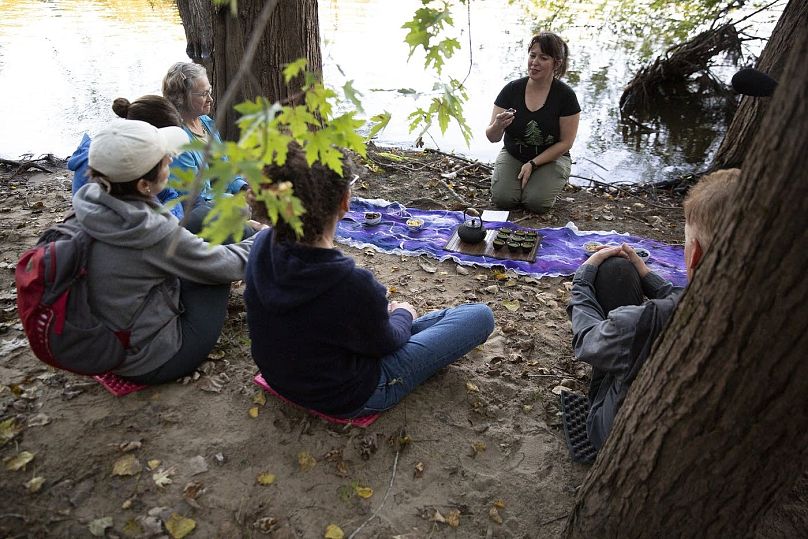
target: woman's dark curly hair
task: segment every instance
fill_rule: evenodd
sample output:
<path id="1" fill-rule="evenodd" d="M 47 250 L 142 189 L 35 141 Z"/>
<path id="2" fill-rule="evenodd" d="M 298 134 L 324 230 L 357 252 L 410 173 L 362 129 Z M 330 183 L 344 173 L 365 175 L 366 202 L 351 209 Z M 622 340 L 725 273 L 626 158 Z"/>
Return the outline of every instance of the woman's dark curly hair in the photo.
<path id="1" fill-rule="evenodd" d="M 349 188 L 349 175 L 352 168 L 349 157 L 343 153 L 343 176 L 318 162 L 309 167 L 302 149 L 297 143 L 292 142 L 289 146 L 286 162 L 283 166 L 269 165 L 265 167 L 264 172 L 274 183 L 289 182 L 293 185 L 294 194 L 301 202 L 306 212 L 301 217 L 303 225 L 303 236 L 298 238 L 295 232 L 286 222 L 279 220 L 274 229 L 274 236 L 276 241 L 292 242 L 299 241 L 303 243 L 310 244 L 318 240 L 323 234 L 325 227 L 339 210 L 340 202 Z M 266 213 L 266 208 L 262 202 L 257 202 L 255 210 L 257 214 Z"/>

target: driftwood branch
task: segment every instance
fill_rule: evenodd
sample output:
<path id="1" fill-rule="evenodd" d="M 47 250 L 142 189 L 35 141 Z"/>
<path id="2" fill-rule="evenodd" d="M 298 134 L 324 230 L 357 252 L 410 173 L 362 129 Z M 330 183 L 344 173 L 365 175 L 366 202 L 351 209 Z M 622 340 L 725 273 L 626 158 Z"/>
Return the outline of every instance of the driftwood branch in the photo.
<path id="1" fill-rule="evenodd" d="M 25 171 L 30 169 L 34 169 L 49 173 L 53 173 L 54 171 L 42 165 L 38 164 L 38 161 L 50 161 L 50 156 L 37 159 L 29 159 L 13 160 L 0 158 L 0 165 L 11 167 L 16 169 L 11 176 L 12 178 Z"/>

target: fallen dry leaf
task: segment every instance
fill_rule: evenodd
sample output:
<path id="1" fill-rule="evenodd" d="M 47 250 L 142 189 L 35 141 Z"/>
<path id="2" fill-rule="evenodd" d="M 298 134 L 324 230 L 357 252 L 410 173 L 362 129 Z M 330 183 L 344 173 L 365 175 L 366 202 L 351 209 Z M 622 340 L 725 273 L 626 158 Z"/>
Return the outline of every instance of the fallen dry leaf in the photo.
<path id="1" fill-rule="evenodd" d="M 503 302 L 502 300 L 502 305 L 508 310 L 512 312 L 519 310 L 520 306 L 520 305 L 519 301 L 515 300 L 504 300 Z"/>
<path id="2" fill-rule="evenodd" d="M 353 488 L 358 496 L 364 499 L 370 498 L 373 494 L 372 488 L 368 487 L 364 487 L 357 485 Z"/>
<path id="3" fill-rule="evenodd" d="M 473 383 L 471 382 L 466 382 L 466 389 L 470 392 L 479 392 L 479 387 Z"/>
<path id="4" fill-rule="evenodd" d="M 172 483 L 170 476 L 174 474 L 175 470 L 174 467 L 156 472 L 152 475 L 153 480 L 158 487 L 163 488 Z"/>
<path id="5" fill-rule="evenodd" d="M 303 451 L 298 454 L 298 463 L 301 471 L 306 472 L 312 469 L 316 465 L 317 461 L 309 452 Z"/>
<path id="6" fill-rule="evenodd" d="M 471 444 L 472 452 L 472 456 L 475 456 L 485 451 L 486 449 L 486 443 L 482 442 L 477 441 L 479 442 L 474 442 Z"/>
<path id="7" fill-rule="evenodd" d="M 253 528 L 264 534 L 270 534 L 278 522 L 276 518 L 270 517 L 263 517 L 253 522 Z"/>
<path id="8" fill-rule="evenodd" d="M 275 481 L 276 477 L 275 475 L 267 472 L 263 472 L 257 476 L 257 480 L 258 484 L 265 486 L 270 485 Z"/>
<path id="9" fill-rule="evenodd" d="M 125 453 L 133 451 L 140 448 L 143 444 L 139 441 L 130 441 L 126 442 L 123 442 L 118 445 L 118 448 L 120 451 Z"/>
<path id="10" fill-rule="evenodd" d="M 344 533 L 340 527 L 335 524 L 329 524 L 326 529 L 324 533 L 324 539 L 344 539 Z"/>
<path id="11" fill-rule="evenodd" d="M 436 509 L 434 515 L 429 519 L 432 521 L 440 523 L 446 523 L 446 520 L 441 513 L 437 510 Z"/>
<path id="12" fill-rule="evenodd" d="M 436 273 L 437 269 L 436 267 L 429 264 L 425 262 L 419 262 L 419 265 L 423 271 L 424 271 L 431 274 Z"/>
<path id="13" fill-rule="evenodd" d="M 208 471 L 208 466 L 203 456 L 198 455 L 189 459 L 187 465 L 188 467 L 187 472 L 189 476 L 197 475 Z"/>
<path id="14" fill-rule="evenodd" d="M 414 469 L 414 477 L 416 478 L 420 478 L 422 477 L 424 472 L 425 466 L 423 462 L 419 462 L 415 464 Z"/>
<path id="15" fill-rule="evenodd" d="M 256 392 L 252 400 L 253 403 L 260 406 L 264 406 L 265 405 L 267 401 L 265 392 L 261 390 L 261 391 Z"/>
<path id="16" fill-rule="evenodd" d="M 459 527 L 460 523 L 460 511 L 457 509 L 453 509 L 447 513 L 445 518 L 448 525 L 454 528 Z"/>
<path id="17" fill-rule="evenodd" d="M 184 517 L 176 513 L 172 513 L 168 520 L 164 524 L 166 529 L 173 539 L 182 539 L 194 530 L 196 526 L 196 522 L 192 519 Z"/>
<path id="18" fill-rule="evenodd" d="M 36 476 L 24 484 L 29 493 L 34 493 L 38 492 L 41 488 L 45 481 L 45 478 L 40 476 Z"/>
<path id="19" fill-rule="evenodd" d="M 42 426 L 46 425 L 50 423 L 50 418 L 46 414 L 42 413 L 38 413 L 30 417 L 27 423 L 27 427 L 35 427 Z"/>
<path id="20" fill-rule="evenodd" d="M 254 406 L 249 409 L 248 413 L 251 418 L 257 418 L 259 414 L 259 408 L 256 406 Z"/>
<path id="21" fill-rule="evenodd" d="M 157 459 L 152 459 L 147 461 L 147 468 L 150 472 L 156 469 L 160 466 L 161 462 L 161 460 Z"/>
<path id="22" fill-rule="evenodd" d="M 498 524 L 502 524 L 503 520 L 499 513 L 498 509 L 497 508 L 492 506 L 489 511 L 489 518 L 494 522 Z"/>
<path id="23" fill-rule="evenodd" d="M 195 481 L 187 483 L 183 490 L 183 496 L 186 502 L 193 507 L 197 509 L 202 508 L 196 500 L 199 496 L 205 492 L 205 488 L 202 482 Z"/>
<path id="24" fill-rule="evenodd" d="M 131 476 L 137 474 L 142 470 L 142 466 L 135 456 L 131 454 L 128 454 L 116 460 L 113 466 L 112 475 L 117 476 Z"/>
<path id="25" fill-rule="evenodd" d="M 142 526 L 134 518 L 130 518 L 124 525 L 122 531 L 125 537 L 137 537 L 144 536 L 144 530 Z"/>
<path id="26" fill-rule="evenodd" d="M 504 501 L 500 499 L 498 499 L 494 502 L 493 506 L 499 509 L 504 509 L 506 505 Z"/>
<path id="27" fill-rule="evenodd" d="M 31 453 L 27 451 L 23 451 L 18 454 L 14 456 L 4 459 L 4 463 L 7 470 L 14 471 L 22 469 L 24 470 L 26 466 L 29 462 L 33 460 L 35 454 Z"/>
<path id="28" fill-rule="evenodd" d="M 105 530 L 113 526 L 113 521 L 112 517 L 104 517 L 92 521 L 89 523 L 88 528 L 91 534 L 96 537 L 105 537 Z"/>
<path id="29" fill-rule="evenodd" d="M 4 446 L 8 442 L 14 438 L 18 433 L 22 431 L 22 427 L 17 423 L 16 418 L 13 417 L 0 422 L 0 447 Z"/>

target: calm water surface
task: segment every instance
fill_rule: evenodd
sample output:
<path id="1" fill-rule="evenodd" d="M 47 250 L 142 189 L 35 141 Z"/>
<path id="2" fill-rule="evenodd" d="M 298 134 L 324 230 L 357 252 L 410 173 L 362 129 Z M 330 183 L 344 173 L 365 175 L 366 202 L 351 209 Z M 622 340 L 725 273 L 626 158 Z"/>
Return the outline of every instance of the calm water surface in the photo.
<path id="1" fill-rule="evenodd" d="M 69 156 L 85 131 L 93 133 L 115 116 L 110 107 L 114 97 L 135 98 L 147 93 L 159 93 L 162 76 L 174 61 L 186 61 L 184 33 L 174 3 L 168 0 L 0 0 L 0 114 L 6 126 L 0 134 L 0 156 L 16 158 L 24 154 Z M 582 109 L 581 124 L 573 151 L 573 174 L 608 181 L 652 182 L 700 167 L 715 149 L 726 126 L 725 114 L 718 104 L 708 102 L 662 110 L 658 119 L 644 123 L 652 129 L 639 132 L 632 124 L 621 124 L 617 104 L 623 87 L 641 63 L 638 54 L 625 47 L 626 36 L 620 36 L 587 11 L 582 1 L 577 19 L 562 31 L 572 50 L 567 82 L 576 90 Z M 423 68 L 422 58 L 417 52 L 408 64 L 401 26 L 421 4 L 419 0 L 319 0 L 325 81 L 337 88 L 350 78 L 362 93 L 367 117 L 387 109 L 394 118 L 378 140 L 381 144 L 411 145 L 415 136 L 409 133 L 406 116 L 418 106 L 427 106 L 438 78 Z M 506 82 L 525 75 L 526 48 L 541 10 L 523 3 L 500 0 L 475 0 L 471 3 L 470 26 L 465 8 L 456 10 L 454 35 L 464 46 L 444 68 L 445 75 L 466 81 L 470 98 L 464 109 L 474 136 L 468 147 L 454 126 L 443 136 L 425 137 L 427 145 L 492 162 L 501 145 L 488 143 L 484 133 L 496 95 Z M 756 35 L 768 36 L 778 13 L 768 12 L 753 20 Z M 735 70 L 730 66 L 717 71 L 727 80 Z"/>

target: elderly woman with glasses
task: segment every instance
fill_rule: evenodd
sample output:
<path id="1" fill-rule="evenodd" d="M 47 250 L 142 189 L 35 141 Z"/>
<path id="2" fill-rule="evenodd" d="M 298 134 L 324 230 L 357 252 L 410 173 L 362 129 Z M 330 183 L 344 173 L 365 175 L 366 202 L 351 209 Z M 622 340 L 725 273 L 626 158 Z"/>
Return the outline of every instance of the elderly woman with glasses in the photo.
<path id="1" fill-rule="evenodd" d="M 198 140 L 207 143 L 213 140 L 221 142 L 220 136 L 210 115 L 213 107 L 213 91 L 204 67 L 195 63 L 177 62 L 169 70 L 163 80 L 162 87 L 163 95 L 176 106 L 182 118 L 182 127 L 188 135 L 190 141 Z M 195 233 L 202 229 L 203 222 L 212 206 L 214 194 L 210 181 L 206 181 L 201 190 L 197 199 L 193 201 L 186 228 Z M 189 150 L 178 155 L 171 164 L 172 167 L 192 170 L 196 173 L 207 166 L 203 151 Z M 250 188 L 242 177 L 237 177 L 228 182 L 225 192 L 231 195 Z M 246 225 L 244 231 L 245 238 L 255 231 Z"/>

